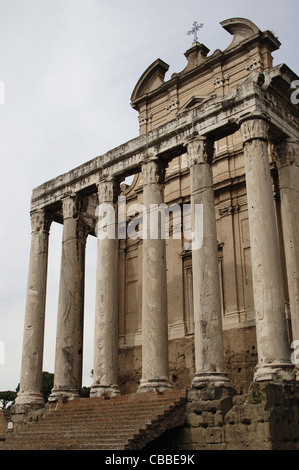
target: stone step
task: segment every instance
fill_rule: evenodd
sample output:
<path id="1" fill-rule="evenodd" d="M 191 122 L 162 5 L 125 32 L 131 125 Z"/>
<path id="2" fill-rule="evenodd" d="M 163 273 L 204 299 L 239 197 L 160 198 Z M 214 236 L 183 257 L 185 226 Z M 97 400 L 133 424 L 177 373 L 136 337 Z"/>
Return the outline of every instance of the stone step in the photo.
<path id="1" fill-rule="evenodd" d="M 59 402 L 56 406 L 51 408 L 38 420 L 24 425 L 20 432 L 7 435 L 4 442 L 0 442 L 0 450 L 11 449 L 29 450 L 98 449 L 139 449 L 166 429 L 182 424 L 184 419 L 184 404 L 186 400 L 186 390 L 161 393 L 146 393 L 107 398 L 100 397 L 96 398 L 72 400 L 66 403 Z"/>

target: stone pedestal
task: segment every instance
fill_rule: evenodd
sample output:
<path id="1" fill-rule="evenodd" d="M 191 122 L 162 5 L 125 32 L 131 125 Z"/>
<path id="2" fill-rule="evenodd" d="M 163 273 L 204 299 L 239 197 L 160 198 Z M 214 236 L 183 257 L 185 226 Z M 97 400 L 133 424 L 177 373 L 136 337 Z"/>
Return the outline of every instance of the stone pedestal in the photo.
<path id="1" fill-rule="evenodd" d="M 222 331 L 222 320 L 218 260 L 218 255 L 212 169 L 213 143 L 204 138 L 196 137 L 187 143 L 189 165 L 190 169 L 191 209 L 192 232 L 196 231 L 197 241 L 200 237 L 197 231 L 202 230 L 202 246 L 192 244 L 192 262 L 193 284 L 194 318 L 195 364 L 196 371 L 192 384 L 192 388 L 201 388 L 205 386 L 232 386 L 224 369 L 224 355 Z M 195 220 L 196 214 L 195 205 L 202 205 L 203 213 L 203 225 L 199 227 Z"/>
<path id="2" fill-rule="evenodd" d="M 51 219 L 50 215 L 41 209 L 31 214 L 32 231 L 27 293 L 25 319 L 23 345 L 20 387 L 16 401 L 17 407 L 39 407 L 44 405 L 44 400 L 41 392 L 42 384 L 42 374 L 44 331 L 46 293 L 47 273 L 48 249 L 48 242 Z"/>
<path id="3" fill-rule="evenodd" d="M 293 364 L 291 364 L 286 325 L 284 296 L 281 263 L 275 215 L 269 162 L 268 145 L 268 123 L 260 117 L 251 116 L 240 123 L 240 128 L 244 146 L 244 153 L 248 207 L 253 283 L 254 303 L 256 315 L 256 324 L 258 355 L 258 363 L 254 380 L 294 380 Z"/>
<path id="4" fill-rule="evenodd" d="M 98 184 L 99 206 L 103 205 L 99 210 L 98 237 L 97 267 L 96 290 L 95 334 L 94 355 L 93 383 L 91 389 L 90 396 L 111 396 L 120 394 L 118 383 L 118 245 L 115 206 L 115 182 L 112 178 L 111 180 L 106 180 Z M 101 224 L 102 218 L 106 219 L 107 224 L 105 227 Z"/>
<path id="5" fill-rule="evenodd" d="M 142 378 L 137 392 L 163 390 L 170 388 L 169 378 L 168 351 L 168 330 L 167 307 L 166 274 L 166 264 L 165 241 L 161 235 L 161 224 L 157 227 L 156 238 L 152 237 L 150 232 L 151 212 L 151 205 L 156 204 L 158 205 L 163 203 L 163 184 L 164 172 L 157 160 L 154 159 L 149 161 L 142 166 L 143 187 L 143 204 L 146 210 L 147 223 L 143 227 L 142 266 Z"/>
<path id="6" fill-rule="evenodd" d="M 84 229 L 81 214 L 81 201 L 79 197 L 70 196 L 63 199 L 63 234 L 61 264 L 58 310 L 54 386 L 48 401 L 54 401 L 58 399 L 68 397 L 69 399 L 78 398 L 82 382 L 82 360 L 83 336 L 84 290 L 85 250 L 86 238 L 87 234 Z"/>

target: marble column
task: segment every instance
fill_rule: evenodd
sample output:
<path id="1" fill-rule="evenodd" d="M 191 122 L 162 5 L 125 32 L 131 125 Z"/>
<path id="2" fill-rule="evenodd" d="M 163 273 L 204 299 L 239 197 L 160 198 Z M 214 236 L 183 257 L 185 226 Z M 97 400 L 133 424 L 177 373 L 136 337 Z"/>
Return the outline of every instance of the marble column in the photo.
<path id="1" fill-rule="evenodd" d="M 192 263 L 193 285 L 194 321 L 195 367 L 196 371 L 192 383 L 193 390 L 206 386 L 212 387 L 221 386 L 231 387 L 231 383 L 225 370 L 224 363 L 224 357 L 221 304 L 218 261 L 218 253 L 215 212 L 213 182 L 212 163 L 214 143 L 204 137 L 197 136 L 187 141 L 188 161 L 190 172 L 191 222 L 193 232 L 196 236 L 197 243 L 192 242 Z M 203 223 L 200 227 L 196 220 L 196 205 L 202 205 L 203 215 Z M 198 232 L 202 230 L 201 237 Z"/>
<path id="2" fill-rule="evenodd" d="M 277 165 L 279 177 L 279 184 L 281 204 L 281 212 L 285 255 L 291 319 L 292 329 L 292 337 L 293 341 L 299 341 L 299 141 L 286 140 L 274 145 L 274 153 Z M 298 371 L 299 364 L 297 364 L 297 377 Z"/>
<path id="3" fill-rule="evenodd" d="M 254 381 L 277 380 L 275 379 L 294 380 L 294 369 L 290 361 L 290 354 L 287 334 L 283 285 L 281 264 L 270 171 L 268 148 L 268 122 L 259 116 L 251 116 L 240 122 L 240 129 L 243 141 L 247 194 L 250 238 L 252 266 L 254 302 L 256 317 L 256 326 L 258 357 L 258 363 L 254 377 Z"/>
<path id="4" fill-rule="evenodd" d="M 150 233 L 151 223 L 151 204 L 163 204 L 163 191 L 164 169 L 154 157 L 142 165 L 143 191 L 143 204 L 145 209 L 143 229 L 142 260 L 142 376 L 139 387 L 138 392 L 165 390 L 171 388 L 169 380 L 168 345 L 167 291 L 166 286 L 166 264 L 165 241 L 161 236 L 161 223 L 152 230 L 158 229 L 154 235 Z"/>
<path id="5" fill-rule="evenodd" d="M 103 181 L 98 184 L 99 211 L 98 232 L 96 293 L 95 322 L 94 357 L 93 382 L 91 389 L 90 396 L 112 396 L 120 394 L 118 383 L 118 259 L 117 218 L 115 202 L 116 200 L 116 181 L 112 178 Z"/>
<path id="6" fill-rule="evenodd" d="M 85 253 L 85 249 L 87 233 L 82 220 L 82 199 L 76 195 L 72 195 L 64 198 L 62 202 L 63 218 L 63 233 L 59 292 L 57 325 L 56 348 L 54 379 L 54 386 L 48 401 L 54 401 L 66 397 L 70 399 L 78 398 L 82 383 L 82 364 L 84 297 Z"/>
<path id="7" fill-rule="evenodd" d="M 16 401 L 16 405 L 21 405 L 40 406 L 44 404 L 43 396 L 41 392 L 42 384 L 42 375 L 44 332 L 46 293 L 47 276 L 48 246 L 49 231 L 51 222 L 51 217 L 45 210 L 37 210 L 31 213 L 31 222 L 32 228 L 30 257 L 26 306 L 23 345 L 21 374 L 20 387 Z"/>

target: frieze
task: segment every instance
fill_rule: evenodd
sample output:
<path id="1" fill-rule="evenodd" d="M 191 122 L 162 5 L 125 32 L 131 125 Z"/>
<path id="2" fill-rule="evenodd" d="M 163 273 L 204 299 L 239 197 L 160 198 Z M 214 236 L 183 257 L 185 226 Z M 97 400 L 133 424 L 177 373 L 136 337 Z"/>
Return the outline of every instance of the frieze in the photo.
<path id="1" fill-rule="evenodd" d="M 291 103 L 291 89 L 290 92 L 290 98 L 289 102 L 285 97 L 283 97 L 277 92 L 272 88 L 265 91 L 265 98 L 267 102 L 268 107 L 278 116 L 283 120 L 284 124 L 287 123 L 296 129 L 297 136 L 298 134 L 298 125 L 299 111 L 297 107 Z"/>

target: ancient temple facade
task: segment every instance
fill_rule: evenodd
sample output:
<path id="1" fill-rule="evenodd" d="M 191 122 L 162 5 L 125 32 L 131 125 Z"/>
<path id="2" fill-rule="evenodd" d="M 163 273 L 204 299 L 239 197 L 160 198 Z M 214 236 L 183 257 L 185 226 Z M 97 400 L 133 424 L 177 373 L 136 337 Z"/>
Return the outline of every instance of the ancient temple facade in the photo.
<path id="1" fill-rule="evenodd" d="M 273 66 L 272 55 L 281 45 L 270 31 L 261 32 L 249 19 L 233 18 L 222 22 L 221 26 L 232 36 L 232 42 L 224 51 L 217 49 L 212 55 L 206 46 L 196 41 L 186 53 L 187 64 L 184 70 L 165 81 L 168 65 L 160 59 L 151 64 L 138 81 L 132 93 L 131 104 L 138 114 L 140 133 L 136 138 L 34 189 L 31 204 L 32 233 L 20 389 L 16 402 L 19 407 L 43 406 L 41 387 L 49 236 L 51 223 L 63 224 L 63 230 L 54 385 L 49 401 L 78 397 L 82 382 L 85 248 L 87 237 L 98 236 L 93 382 L 90 397 L 176 388 L 198 391 L 206 387 L 234 389 L 238 395 L 246 394 L 252 383 L 295 383 L 297 372 L 291 346 L 299 337 L 299 108 L 291 101 L 292 85 L 299 78 L 284 64 Z M 155 235 L 150 230 L 150 222 L 154 216 L 157 222 Z"/>

